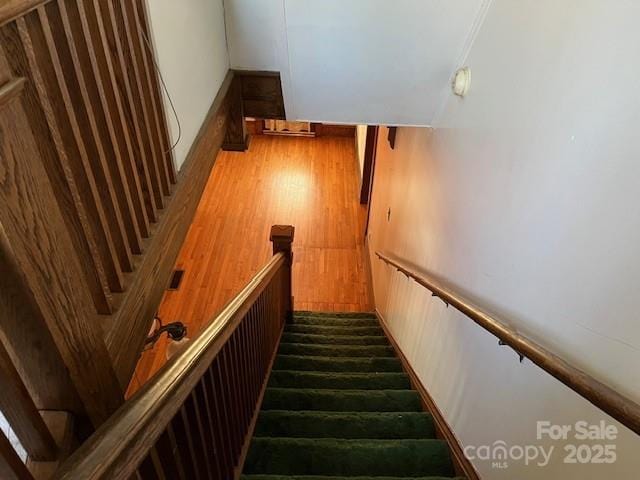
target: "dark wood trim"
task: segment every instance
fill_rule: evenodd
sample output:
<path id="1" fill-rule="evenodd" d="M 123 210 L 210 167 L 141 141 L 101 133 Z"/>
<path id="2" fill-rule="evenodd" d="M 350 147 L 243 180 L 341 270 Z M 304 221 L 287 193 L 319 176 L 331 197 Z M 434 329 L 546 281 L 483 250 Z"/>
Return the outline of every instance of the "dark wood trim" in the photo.
<path id="1" fill-rule="evenodd" d="M 38 410 L 64 410 L 80 414 L 84 412 L 76 390 L 40 310 L 21 277 L 4 233 L 0 230 L 0 315 L 0 342 L 4 345 L 29 392 Z"/>
<path id="2" fill-rule="evenodd" d="M 17 454 L 2 430 L 0 430 L 0 477 L 4 480 L 33 480 L 33 477 Z"/>
<path id="3" fill-rule="evenodd" d="M 479 480 L 480 476 L 470 461 L 465 457 L 462 445 L 442 413 L 415 371 L 405 355 L 388 327 L 382 314 L 376 310 L 376 314 L 380 324 L 401 362 L 405 371 L 410 378 L 411 383 L 414 389 L 419 393 L 424 410 L 430 413 L 433 417 L 438 438 L 445 440 L 449 446 L 451 451 L 456 475 L 463 476 L 468 480 Z"/>
<path id="4" fill-rule="evenodd" d="M 112 414 L 122 402 L 122 391 L 115 376 L 93 305 L 85 286 L 81 267 L 50 181 L 30 126 L 24 103 L 28 97 L 24 93 L 4 103 L 0 109 L 0 129 L 3 140 L 2 165 L 3 172 L 0 176 L 0 221 L 3 233 L 0 246 L 16 265 L 33 306 L 44 320 L 69 373 L 72 381 L 94 425 L 98 425 Z M 0 78 L 12 78 L 3 50 L 0 54 Z"/>
<path id="5" fill-rule="evenodd" d="M 236 151 L 243 152 L 248 149 L 249 139 L 246 126 L 243 102 L 242 85 L 242 79 L 235 74 L 229 92 L 229 118 L 224 141 L 221 148 L 226 151 Z"/>
<path id="6" fill-rule="evenodd" d="M 285 119 L 286 116 L 280 76 L 279 72 L 240 70 L 233 70 L 233 80 L 230 90 L 230 109 L 228 125 L 222 149 L 226 151 L 237 151 L 242 152 L 248 150 L 249 140 L 245 117 L 251 117 L 263 119 Z"/>
<path id="7" fill-rule="evenodd" d="M 120 308 L 110 319 L 106 341 L 119 381 L 124 389 L 129 383 L 149 328 L 171 276 L 179 252 L 190 225 L 223 141 L 227 126 L 230 100 L 228 95 L 234 75 L 230 70 L 217 94 L 179 174 L 173 197 L 161 217 L 143 258 L 127 291 L 123 296 Z"/>
<path id="8" fill-rule="evenodd" d="M 364 205 L 369 203 L 373 180 L 375 164 L 377 142 L 379 126 L 367 126 L 364 159 L 360 197 L 360 203 Z"/>
<path id="9" fill-rule="evenodd" d="M 20 440 L 22 445 L 31 457 L 38 460 L 53 460 L 56 455 L 57 447 L 53 438 L 32 399 L 18 372 L 15 368 L 9 355 L 0 342 L 0 393 L 0 410 L 4 415 Z"/>
<path id="10" fill-rule="evenodd" d="M 391 126 L 393 127 L 388 127 L 388 134 L 387 138 L 391 149 L 395 149 L 395 145 L 397 133 L 397 128 L 399 127 Z"/>
<path id="11" fill-rule="evenodd" d="M 488 313 L 463 296 L 450 289 L 433 277 L 414 271 L 410 264 L 395 259 L 376 251 L 378 258 L 413 280 L 447 304 L 461 312 L 485 330 L 498 338 L 502 344 L 511 347 L 522 359 L 527 358 L 558 380 L 609 415 L 636 433 L 640 435 L 640 405 L 607 385 L 599 381 L 529 338 L 519 333 L 508 325 L 513 323 Z"/>
<path id="12" fill-rule="evenodd" d="M 356 125 L 333 124 L 313 122 L 311 124 L 311 131 L 315 133 L 316 137 L 329 137 L 327 136 L 339 137 L 356 138 Z"/>
<path id="13" fill-rule="evenodd" d="M 52 0 L 3 0 L 0 5 L 0 27 L 14 20 L 19 17 L 23 16 L 42 5 L 47 3 Z"/>

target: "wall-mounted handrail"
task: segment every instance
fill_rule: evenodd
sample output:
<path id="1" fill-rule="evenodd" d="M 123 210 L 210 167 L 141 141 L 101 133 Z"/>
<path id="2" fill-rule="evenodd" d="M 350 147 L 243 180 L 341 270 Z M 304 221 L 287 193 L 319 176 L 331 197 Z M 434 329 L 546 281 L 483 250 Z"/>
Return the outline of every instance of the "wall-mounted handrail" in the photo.
<path id="1" fill-rule="evenodd" d="M 237 478 L 262 393 L 285 320 L 291 312 L 291 244 L 294 227 L 288 227 L 286 240 L 282 235 L 282 227 L 273 227 L 274 255 L 270 261 L 185 349 L 174 357 L 77 450 L 55 475 L 55 479 L 99 479 L 162 478 Z"/>
<path id="2" fill-rule="evenodd" d="M 640 405 L 609 387 L 527 337 L 520 334 L 499 317 L 489 314 L 467 299 L 443 285 L 432 277 L 415 271 L 411 266 L 399 260 L 395 260 L 380 252 L 376 252 L 377 257 L 410 278 L 447 304 L 452 306 L 464 314 L 480 326 L 500 339 L 500 341 L 514 349 L 517 353 L 529 359 L 538 366 L 602 410 L 636 433 L 640 435 Z"/>

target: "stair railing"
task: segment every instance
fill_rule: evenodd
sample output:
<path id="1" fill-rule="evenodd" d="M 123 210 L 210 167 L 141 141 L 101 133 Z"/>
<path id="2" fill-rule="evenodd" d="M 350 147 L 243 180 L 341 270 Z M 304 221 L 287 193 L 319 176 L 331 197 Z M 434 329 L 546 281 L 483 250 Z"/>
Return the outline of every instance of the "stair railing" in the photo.
<path id="1" fill-rule="evenodd" d="M 249 444 L 270 370 L 285 322 L 292 312 L 291 280 L 292 244 L 294 228 L 290 226 L 273 226 L 271 232 L 274 256 L 268 263 L 183 351 L 176 355 L 75 452 L 54 476 L 58 479 L 226 479 L 238 478 Z"/>
<path id="2" fill-rule="evenodd" d="M 452 306 L 499 339 L 501 345 L 506 345 L 510 347 L 523 358 L 527 358 L 551 375 L 612 417 L 636 433 L 640 435 L 640 405 L 611 388 L 545 348 L 536 342 L 520 334 L 502 319 L 485 311 L 461 295 L 446 287 L 432 276 L 416 272 L 409 264 L 391 258 L 380 252 L 376 252 L 377 257 L 431 292 L 433 296 Z"/>

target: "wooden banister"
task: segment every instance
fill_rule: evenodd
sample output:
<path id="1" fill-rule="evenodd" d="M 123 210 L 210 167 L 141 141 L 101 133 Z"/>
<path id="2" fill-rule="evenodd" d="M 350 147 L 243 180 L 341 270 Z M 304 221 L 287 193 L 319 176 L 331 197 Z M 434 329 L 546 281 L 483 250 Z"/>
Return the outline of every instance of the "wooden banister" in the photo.
<path id="1" fill-rule="evenodd" d="M 538 366 L 599 408 L 636 433 L 640 435 L 640 405 L 609 387 L 540 345 L 536 342 L 520 334 L 508 325 L 506 321 L 486 312 L 467 299 L 446 287 L 432 277 L 415 271 L 411 266 L 399 260 L 395 260 L 380 252 L 376 252 L 377 257 L 431 292 L 435 296 L 460 311 L 480 326 L 500 339 L 500 341 L 514 349 L 517 353 L 529 359 Z"/>
<path id="2" fill-rule="evenodd" d="M 63 466 L 55 479 L 127 479 L 136 474 L 142 478 L 200 478 L 237 478 L 253 427 L 270 368 L 290 306 L 290 256 L 278 246 L 271 260 L 183 351 L 174 357 L 103 425 Z M 292 239 L 294 227 L 287 227 L 288 238 Z"/>
<path id="3" fill-rule="evenodd" d="M 30 12 L 39 6 L 47 3 L 52 0 L 3 0 L 0 4 L 0 27 Z"/>

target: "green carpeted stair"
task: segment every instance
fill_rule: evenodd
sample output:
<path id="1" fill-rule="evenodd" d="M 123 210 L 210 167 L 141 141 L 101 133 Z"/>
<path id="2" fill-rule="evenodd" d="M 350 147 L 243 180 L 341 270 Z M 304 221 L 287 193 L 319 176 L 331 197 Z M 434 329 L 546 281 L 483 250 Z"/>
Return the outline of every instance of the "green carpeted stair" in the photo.
<path id="1" fill-rule="evenodd" d="M 423 411 L 419 398 L 373 314 L 327 314 L 308 312 L 297 312 L 292 323 L 286 326 L 265 395 L 251 445 L 245 462 L 242 480 L 439 480 L 455 476 L 447 443 L 435 438 L 435 429 L 431 416 Z"/>

